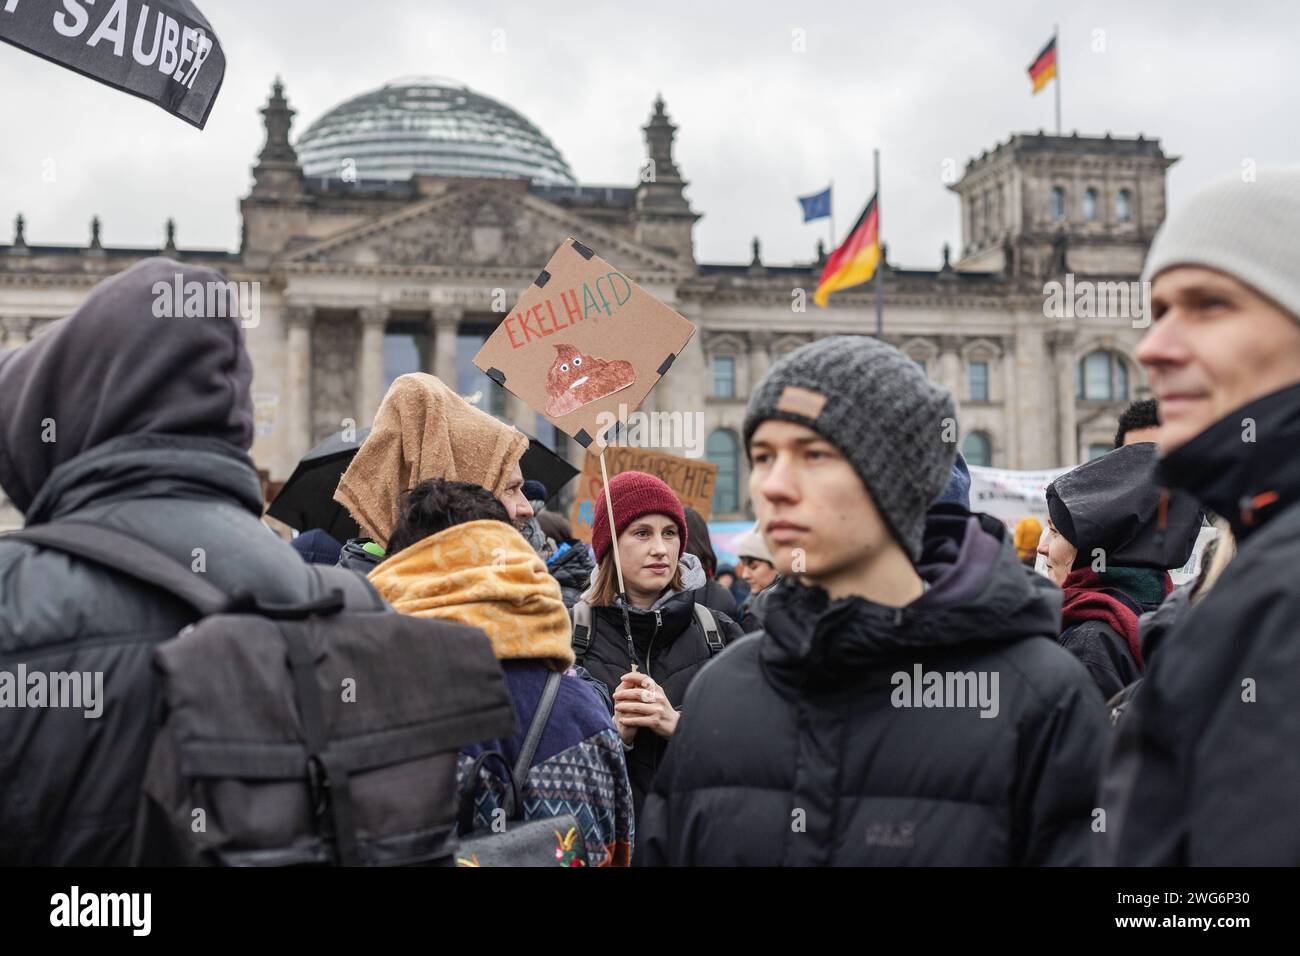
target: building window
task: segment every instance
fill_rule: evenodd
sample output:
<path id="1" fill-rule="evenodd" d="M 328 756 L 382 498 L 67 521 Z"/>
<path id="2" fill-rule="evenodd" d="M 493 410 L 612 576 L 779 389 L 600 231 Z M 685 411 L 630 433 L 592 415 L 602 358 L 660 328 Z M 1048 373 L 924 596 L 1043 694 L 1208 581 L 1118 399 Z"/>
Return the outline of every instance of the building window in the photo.
<path id="1" fill-rule="evenodd" d="M 1063 187 L 1059 186 L 1053 186 L 1050 193 L 1050 216 L 1052 220 L 1061 220 L 1065 218 L 1065 211 L 1066 207 L 1065 198 L 1065 191 Z"/>
<path id="2" fill-rule="evenodd" d="M 712 358 L 713 386 L 713 396 L 719 398 L 735 398 L 736 394 L 735 372 L 736 361 L 734 357 L 726 356 Z"/>
<path id="3" fill-rule="evenodd" d="M 1099 349 L 1084 357 L 1076 366 L 1075 373 L 1076 399 L 1092 401 L 1126 401 L 1129 396 L 1128 372 L 1126 363 L 1115 353 Z"/>
<path id="4" fill-rule="evenodd" d="M 1097 219 L 1097 203 L 1098 195 L 1097 190 L 1093 188 L 1089 188 L 1084 193 L 1082 210 L 1084 218 L 1091 221 Z"/>
<path id="5" fill-rule="evenodd" d="M 428 371 L 431 365 L 431 339 L 426 324 L 418 322 L 390 321 L 386 326 L 383 343 L 385 392 L 395 379 L 405 374 Z"/>
<path id="6" fill-rule="evenodd" d="M 1091 461 L 1101 457 L 1108 453 L 1112 450 L 1113 446 L 1107 443 L 1093 443 L 1088 446 L 1088 451 L 1087 460 Z"/>
<path id="7" fill-rule="evenodd" d="M 463 324 L 456 340 L 457 348 L 457 377 L 456 388 L 458 393 L 480 409 L 504 421 L 508 421 L 508 392 L 487 376 L 473 364 L 473 357 L 478 353 L 490 332 L 469 330 Z"/>
<path id="8" fill-rule="evenodd" d="M 706 444 L 706 460 L 718 466 L 712 509 L 715 514 L 739 512 L 739 451 L 737 439 L 731 431 L 724 429 L 717 429 L 710 434 Z"/>
<path id="9" fill-rule="evenodd" d="M 991 441 L 988 434 L 978 431 L 968 433 L 962 444 L 962 454 L 969 466 L 990 467 L 992 463 L 992 452 Z"/>
<path id="10" fill-rule="evenodd" d="M 971 361 L 969 365 L 969 396 L 971 401 L 980 402 L 989 402 L 989 363 L 985 361 Z"/>
<path id="11" fill-rule="evenodd" d="M 1132 216 L 1131 203 L 1131 192 L 1127 189 L 1121 189 L 1118 193 L 1116 199 L 1116 219 L 1121 222 L 1126 222 L 1131 221 Z"/>

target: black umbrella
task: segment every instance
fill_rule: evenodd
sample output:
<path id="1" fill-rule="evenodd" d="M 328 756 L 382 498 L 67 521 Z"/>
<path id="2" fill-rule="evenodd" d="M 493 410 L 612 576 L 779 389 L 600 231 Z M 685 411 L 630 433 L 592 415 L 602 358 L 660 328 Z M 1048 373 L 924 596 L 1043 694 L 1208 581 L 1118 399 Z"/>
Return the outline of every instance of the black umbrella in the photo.
<path id="1" fill-rule="evenodd" d="M 321 528 L 342 543 L 360 535 L 360 529 L 345 507 L 333 500 L 333 495 L 344 472 L 372 429 L 366 428 L 342 431 L 327 438 L 305 455 L 268 509 L 269 515 L 300 531 Z"/>
<path id="2" fill-rule="evenodd" d="M 360 535 L 360 529 L 345 507 L 332 499 L 339 481 L 371 430 L 367 427 L 351 432 L 340 432 L 328 437 L 304 456 L 267 511 L 269 515 L 300 531 L 321 528 L 342 543 Z M 520 466 L 525 480 L 533 479 L 543 482 L 551 499 L 579 473 L 577 469 L 537 439 L 530 436 L 529 447 L 521 459 Z"/>

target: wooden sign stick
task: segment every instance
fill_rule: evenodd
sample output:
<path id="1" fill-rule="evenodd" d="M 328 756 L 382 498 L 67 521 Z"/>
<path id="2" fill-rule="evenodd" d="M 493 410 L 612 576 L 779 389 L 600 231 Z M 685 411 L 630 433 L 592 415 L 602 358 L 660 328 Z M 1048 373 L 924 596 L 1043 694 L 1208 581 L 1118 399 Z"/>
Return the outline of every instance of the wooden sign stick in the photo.
<path id="1" fill-rule="evenodd" d="M 599 457 L 604 487 L 604 494 L 611 537 L 611 549 L 614 559 L 619 590 L 620 594 L 626 603 L 627 599 L 619 554 L 616 527 L 609 487 L 609 481 L 604 454 L 604 447 Z M 632 672 L 638 671 L 634 653 L 631 662 Z"/>

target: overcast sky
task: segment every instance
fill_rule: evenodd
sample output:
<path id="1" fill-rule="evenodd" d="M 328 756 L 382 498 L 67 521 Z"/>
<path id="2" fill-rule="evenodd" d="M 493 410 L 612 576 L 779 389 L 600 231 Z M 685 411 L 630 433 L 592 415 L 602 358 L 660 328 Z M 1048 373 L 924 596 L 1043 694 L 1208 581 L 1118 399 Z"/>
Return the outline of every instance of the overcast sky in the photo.
<path id="1" fill-rule="evenodd" d="M 0 45 L 0 240 L 10 242 L 14 215 L 26 215 L 28 243 L 85 243 L 92 214 L 101 215 L 105 245 L 162 244 L 164 219 L 176 217 L 180 247 L 238 248 L 238 200 L 251 187 L 250 170 L 264 139 L 259 110 L 279 73 L 295 110 L 295 137 L 332 105 L 398 77 L 416 74 L 450 77 L 518 109 L 552 139 L 582 183 L 632 185 L 644 156 L 641 128 L 659 91 L 678 130 L 676 156 L 697 213 L 696 252 L 702 261 L 747 262 L 755 234 L 769 263 L 808 261 L 827 223 L 802 224 L 795 198 L 834 181 L 836 226 L 843 233 L 871 191 L 871 149 L 882 149 L 884 230 L 892 262 L 916 268 L 937 268 L 943 242 L 958 243 L 958 199 L 943 186 L 945 159 L 958 165 L 1015 132 L 1053 128 L 1052 89 L 1031 97 L 1026 68 L 1059 21 L 1064 130 L 1159 137 L 1168 153 L 1182 157 L 1168 179 L 1171 203 L 1250 159 L 1262 166 L 1300 163 L 1300 4 L 1284 2 L 974 2 L 842 3 L 645 0 L 470 2 L 419 0 L 196 0 L 221 39 L 228 61 L 225 82 L 205 130 L 199 131 L 145 102 L 80 77 L 9 45 Z M 54 182 L 42 181 L 52 159 Z"/>

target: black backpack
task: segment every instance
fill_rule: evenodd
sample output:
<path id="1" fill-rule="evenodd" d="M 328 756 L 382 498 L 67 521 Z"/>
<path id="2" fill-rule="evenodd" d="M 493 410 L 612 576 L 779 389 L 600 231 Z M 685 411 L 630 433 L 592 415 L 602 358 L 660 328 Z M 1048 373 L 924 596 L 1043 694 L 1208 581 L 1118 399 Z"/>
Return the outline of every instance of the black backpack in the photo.
<path id="1" fill-rule="evenodd" d="M 161 684 L 158 726 L 146 771 L 132 857 L 136 864 L 279 865 L 449 865 L 456 848 L 454 811 L 458 749 L 463 745 L 514 732 L 516 723 L 501 669 L 482 630 L 461 625 L 394 613 L 367 582 L 350 570 L 303 565 L 315 580 L 312 600 L 296 606 L 269 606 L 246 595 L 229 595 L 151 545 L 115 529 L 71 521 L 26 528 L 14 537 L 87 560 L 170 593 L 198 610 L 200 619 L 154 649 L 153 663 Z"/>

